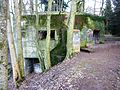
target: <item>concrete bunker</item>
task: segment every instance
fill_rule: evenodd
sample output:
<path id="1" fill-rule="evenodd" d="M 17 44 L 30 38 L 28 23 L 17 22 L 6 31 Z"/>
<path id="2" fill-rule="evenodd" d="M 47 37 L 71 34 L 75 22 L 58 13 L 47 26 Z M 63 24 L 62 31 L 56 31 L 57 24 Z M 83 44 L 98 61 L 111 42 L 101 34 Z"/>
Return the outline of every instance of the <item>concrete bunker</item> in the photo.
<path id="1" fill-rule="evenodd" d="M 25 73 L 26 75 L 33 72 L 37 73 L 41 73 L 42 71 L 40 67 L 40 63 L 38 58 L 25 58 Z"/>

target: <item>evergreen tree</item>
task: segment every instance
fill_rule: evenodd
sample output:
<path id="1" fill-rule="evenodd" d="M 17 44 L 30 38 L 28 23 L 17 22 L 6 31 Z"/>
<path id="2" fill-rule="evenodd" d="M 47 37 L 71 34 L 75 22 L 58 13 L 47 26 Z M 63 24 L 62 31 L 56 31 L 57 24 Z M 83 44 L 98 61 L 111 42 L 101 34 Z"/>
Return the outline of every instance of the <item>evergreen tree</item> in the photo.
<path id="1" fill-rule="evenodd" d="M 112 12 L 111 1 L 112 0 L 106 0 L 106 1 L 105 13 L 104 14 L 107 20 L 109 20 L 110 16 Z"/>
<path id="2" fill-rule="evenodd" d="M 113 0 L 114 8 L 114 10 L 111 16 L 110 17 L 110 23 L 109 21 L 110 25 L 109 23 L 109 29 L 110 29 L 112 34 L 115 35 L 120 36 L 120 0 Z"/>
<path id="3" fill-rule="evenodd" d="M 112 13 L 111 0 L 106 0 L 106 5 L 104 13 L 104 15 L 108 23 L 107 22 L 106 28 L 106 32 L 110 32 L 110 27 L 109 29 L 110 23 L 110 18 Z"/>

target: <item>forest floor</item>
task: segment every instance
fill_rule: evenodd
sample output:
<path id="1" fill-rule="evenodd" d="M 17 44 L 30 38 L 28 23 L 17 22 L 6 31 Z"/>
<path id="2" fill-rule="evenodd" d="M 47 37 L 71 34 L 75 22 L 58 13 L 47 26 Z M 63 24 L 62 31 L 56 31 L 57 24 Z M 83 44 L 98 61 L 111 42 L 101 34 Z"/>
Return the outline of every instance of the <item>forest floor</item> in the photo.
<path id="1" fill-rule="evenodd" d="M 41 74 L 37 74 L 33 73 L 27 76 L 25 80 L 20 87 L 19 90 L 120 90 L 120 41 L 111 39 L 106 39 L 108 40 L 104 43 L 106 44 L 100 44 L 95 46 L 95 52 L 91 53 L 81 52 L 74 57 L 70 60 L 66 60 L 59 64 L 53 67 L 48 71 Z M 9 85 L 9 90 L 14 90 L 11 85 L 10 87 Z"/>

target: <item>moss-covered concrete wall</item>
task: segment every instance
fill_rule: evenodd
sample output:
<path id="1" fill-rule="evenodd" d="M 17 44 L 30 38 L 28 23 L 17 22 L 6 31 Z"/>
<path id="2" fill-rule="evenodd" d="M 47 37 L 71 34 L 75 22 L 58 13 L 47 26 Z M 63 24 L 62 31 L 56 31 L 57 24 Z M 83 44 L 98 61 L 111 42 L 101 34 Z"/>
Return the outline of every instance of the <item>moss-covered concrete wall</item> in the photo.
<path id="1" fill-rule="evenodd" d="M 51 29 L 55 29 L 56 27 L 56 29 L 65 28 L 66 27 L 64 23 L 65 18 L 65 14 L 59 15 L 60 14 L 56 15 L 52 15 L 51 18 Z M 26 21 L 26 22 L 23 28 L 24 29 L 27 27 L 33 25 L 31 26 L 35 26 L 36 22 L 35 24 L 36 20 L 36 16 L 34 15 L 29 15 L 25 16 L 22 16 L 22 21 Z M 46 27 L 47 22 L 46 19 L 47 21 L 47 16 L 45 15 L 39 15 L 39 28 L 44 27 Z"/>
<path id="2" fill-rule="evenodd" d="M 54 29 L 56 33 L 55 38 L 55 40 L 51 40 L 51 57 L 52 65 L 54 65 L 58 63 L 58 62 L 63 60 L 65 58 L 66 54 L 66 46 L 67 32 L 66 34 L 67 26 L 65 24 L 66 17 L 65 16 L 67 15 L 63 14 L 61 15 L 57 14 L 59 15 L 52 15 L 51 18 L 51 29 Z M 103 21 L 104 19 L 103 17 L 88 15 L 84 14 L 86 15 L 76 15 L 75 24 L 74 28 L 77 29 L 82 30 L 83 26 L 87 26 L 87 28 L 89 28 L 93 29 L 93 30 L 97 28 L 104 32 L 104 28 L 103 24 L 104 25 Z M 25 55 L 25 57 L 32 57 L 30 58 L 35 57 L 37 57 L 37 54 L 35 50 L 36 50 L 36 46 L 35 45 L 33 49 L 32 47 L 33 43 L 34 43 L 36 42 L 31 42 L 31 45 L 30 43 L 29 39 L 27 43 L 28 44 L 24 44 L 26 45 L 25 48 L 27 49 L 24 49 L 24 53 L 29 53 L 29 55 Z M 28 26 L 32 26 L 35 27 L 36 17 L 35 15 L 30 15 L 26 16 L 23 16 L 22 19 L 23 21 L 27 21 L 26 22 L 24 25 L 23 30 L 27 30 Z M 42 30 L 41 27 L 46 27 L 46 23 L 48 22 L 46 22 L 47 18 L 46 15 L 39 15 L 39 30 Z M 45 40 L 40 40 L 39 42 L 39 46 L 40 50 L 45 50 L 45 46 L 46 42 Z M 87 42 L 85 41 L 81 41 L 81 45 L 85 46 Z M 35 36 L 34 30 L 30 35 L 34 34 Z M 29 38 L 30 40 L 30 37 L 32 37 L 31 35 Z M 28 33 L 30 32 L 25 31 Z M 36 38 L 32 39 L 35 40 L 35 39 Z M 32 50 L 30 49 L 31 47 L 32 49 Z M 105 34 L 100 34 L 103 35 Z M 31 55 L 30 53 L 31 51 Z"/>
<path id="3" fill-rule="evenodd" d="M 65 15 L 52 15 L 51 18 L 51 30 L 55 30 L 55 39 L 51 39 L 51 47 L 50 45 L 51 50 L 50 54 L 51 58 L 51 62 L 52 66 L 63 60 L 64 60 L 64 59 L 66 55 L 66 29 L 65 29 L 66 27 L 64 23 L 65 17 Z M 35 26 L 36 19 L 35 15 L 31 15 L 27 16 L 23 16 L 22 19 L 22 20 L 26 22 L 22 28 L 24 32 L 25 31 L 26 32 L 25 36 L 27 37 L 23 38 L 24 45 L 23 49 L 24 53 L 24 57 L 27 58 L 37 58 L 37 50 L 35 40 L 36 42 L 36 36 L 35 31 L 36 33 Z M 39 31 L 46 31 L 46 19 L 47 19 L 46 15 L 40 15 L 39 18 Z M 44 40 L 39 40 L 38 43 L 39 43 L 39 47 L 43 54 L 44 55 L 45 48 L 46 44 L 46 39 L 42 39 Z M 33 30 L 33 28 L 29 29 L 31 28 L 29 26 L 35 27 L 34 28 Z"/>
<path id="4" fill-rule="evenodd" d="M 81 35 L 83 34 L 83 36 L 81 36 L 81 44 L 81 48 L 83 47 L 87 47 L 86 46 L 88 42 L 87 41 L 87 37 L 86 31 L 87 32 L 86 30 L 91 29 L 93 30 L 97 29 L 100 30 L 100 43 L 104 43 L 104 39 L 105 29 L 105 22 L 104 24 L 105 18 L 103 17 L 92 15 L 86 14 L 84 15 L 76 15 L 75 25 L 75 29 L 76 28 L 81 30 Z M 86 29 L 85 28 L 83 29 L 84 26 L 86 26 Z M 85 37 L 86 39 L 84 39 Z"/>
<path id="5" fill-rule="evenodd" d="M 98 28 L 96 24 L 97 24 L 97 22 L 104 24 L 104 22 L 105 18 L 101 16 L 92 15 L 86 14 L 82 14 L 84 15 L 76 15 L 75 26 L 75 28 L 77 28 L 81 30 L 83 27 L 83 26 L 87 26 L 89 28 L 94 29 Z M 99 29 L 100 29 L 100 28 L 99 27 Z"/>
<path id="6" fill-rule="evenodd" d="M 26 34 L 24 38 L 23 36 L 23 45 L 24 57 L 27 58 L 37 58 L 37 48 L 36 47 L 38 42 L 39 44 L 39 49 L 44 51 L 45 49 L 46 43 L 46 39 L 41 40 L 37 41 L 37 37 L 36 36 L 37 34 L 39 39 L 38 31 L 36 35 L 36 29 L 32 26 L 28 26 L 30 27 L 26 30 Z M 58 36 L 56 34 L 57 34 L 55 29 L 55 38 L 54 40 L 51 40 L 51 44 L 50 48 L 51 50 L 57 45 L 58 41 Z"/>

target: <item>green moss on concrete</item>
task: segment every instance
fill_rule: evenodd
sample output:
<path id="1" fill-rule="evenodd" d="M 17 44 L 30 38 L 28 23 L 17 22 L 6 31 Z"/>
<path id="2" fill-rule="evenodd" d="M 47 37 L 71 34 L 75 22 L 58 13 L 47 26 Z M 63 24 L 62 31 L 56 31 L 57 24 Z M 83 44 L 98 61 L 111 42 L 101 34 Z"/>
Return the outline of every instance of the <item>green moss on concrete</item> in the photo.
<path id="1" fill-rule="evenodd" d="M 0 64 L 2 64 L 3 63 L 0 59 Z"/>
<path id="2" fill-rule="evenodd" d="M 51 60 L 52 66 L 53 66 L 64 60 L 66 56 L 66 49 L 67 35 L 67 31 L 65 30 L 61 31 L 61 29 L 59 33 L 58 31 L 59 39 L 57 46 L 51 51 Z M 63 35 L 65 37 L 62 37 L 62 33 Z M 63 39 L 64 39 L 64 40 L 63 41 Z M 63 43 L 62 44 L 62 42 L 63 42 Z M 61 59 L 61 60 L 60 61 L 60 59 Z"/>
<path id="3" fill-rule="evenodd" d="M 65 15 L 61 15 L 57 14 L 59 15 L 52 15 L 51 18 L 51 29 L 56 28 L 61 28 L 65 27 L 64 21 L 65 19 Z M 25 16 L 22 16 L 22 20 L 27 22 L 26 23 L 25 25 L 27 25 L 24 27 L 31 26 L 35 26 L 36 20 L 36 16 L 34 15 L 29 15 Z M 46 27 L 47 23 L 47 16 L 45 15 L 39 15 L 39 28 L 42 27 Z"/>
<path id="4" fill-rule="evenodd" d="M 0 50 L 1 50 L 3 45 L 2 44 L 0 41 Z"/>
<path id="5" fill-rule="evenodd" d="M 64 28 L 66 28 L 65 21 L 64 23 L 65 17 L 64 13 L 63 15 L 59 15 L 60 14 L 56 15 L 52 15 L 51 18 L 51 29 L 56 29 L 57 31 L 57 36 L 59 36 L 58 42 L 57 40 L 51 40 L 51 56 L 52 66 L 57 64 L 60 61 L 58 60 L 60 55 L 61 57 L 62 55 L 63 59 L 64 59 L 66 55 L 66 46 L 67 34 L 68 33 L 64 32 L 64 38 L 65 40 L 63 45 L 63 43 L 62 34 L 60 30 Z M 98 16 L 94 15 L 86 14 L 82 14 L 84 15 L 76 15 L 75 25 L 74 28 L 82 30 L 83 28 L 83 26 L 87 26 L 89 28 L 93 29 L 93 30 L 98 28 L 99 29 L 101 30 L 101 37 L 104 38 L 104 26 L 103 22 L 105 18 L 103 17 Z M 25 20 L 26 21 L 25 28 L 31 25 L 34 26 L 35 26 L 36 18 L 36 16 L 34 15 L 27 15 L 29 16 L 24 16 L 23 15 L 22 20 Z M 46 27 L 47 22 L 46 19 L 47 21 L 47 16 L 45 15 L 39 15 L 39 28 L 44 27 Z M 43 50 L 45 49 L 45 41 L 40 41 L 40 49 Z M 81 47 L 86 47 L 86 45 L 87 41 L 85 40 L 81 40 Z M 103 40 L 102 38 L 101 41 Z"/>

